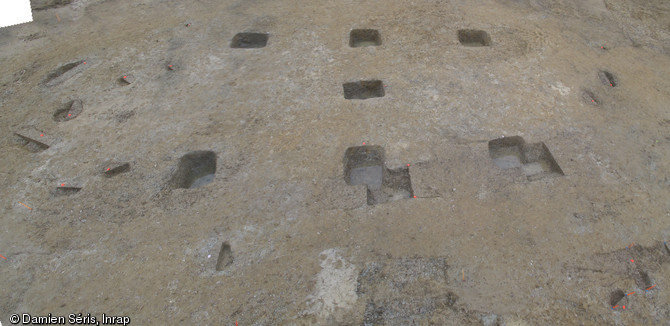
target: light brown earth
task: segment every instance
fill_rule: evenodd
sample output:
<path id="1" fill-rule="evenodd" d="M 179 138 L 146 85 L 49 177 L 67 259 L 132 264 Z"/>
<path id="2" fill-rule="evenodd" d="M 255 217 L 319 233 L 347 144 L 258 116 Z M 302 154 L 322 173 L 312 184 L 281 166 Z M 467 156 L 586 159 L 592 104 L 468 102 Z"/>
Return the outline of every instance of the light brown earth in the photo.
<path id="1" fill-rule="evenodd" d="M 32 4 L 50 7 L 34 11 L 34 22 L 0 29 L 0 167 L 1 179 L 0 276 L 0 322 L 8 325 L 11 313 L 67 315 L 71 313 L 127 315 L 135 325 L 390 325 L 670 325 L 670 252 L 662 243 L 670 238 L 670 2 L 663 0 L 340 1 L 240 0 L 194 1 L 44 0 Z M 414 198 L 367 206 L 365 185 L 349 186 L 344 181 L 343 160 L 346 149 L 364 143 L 384 147 L 387 168 L 409 166 Z M 489 156 L 488 140 L 520 135 L 528 144 L 544 142 L 565 175 L 529 181 L 521 168 L 501 170 Z M 213 151 L 218 159 L 212 183 L 196 189 L 171 189 L 171 179 L 183 154 L 199 150 Z M 343 82 L 382 79 L 386 96 L 363 100 L 344 99 Z M 229 42 L 237 32 L 270 33 L 266 48 L 232 49 Z M 349 48 L 349 31 L 354 28 L 380 30 L 382 46 Z M 465 47 L 458 42 L 459 28 L 487 31 L 492 41 L 489 47 Z M 58 122 L 53 115 L 74 99 L 81 99 L 84 109 L 76 118 Z M 14 134 L 23 130 L 44 134 L 50 148 L 42 151 Z M 45 78 L 64 65 L 81 60 L 87 61 L 48 85 Z M 233 263 L 215 270 L 222 242 L 229 242 Z M 128 161 L 131 170 L 106 179 L 103 172 Z M 616 77 L 616 88 L 601 83 L 599 70 L 609 71 Z M 617 289 L 630 294 L 612 308 L 610 297 Z M 134 82 L 125 86 L 121 76 L 133 76 Z M 81 191 L 56 189 L 61 183 Z"/>

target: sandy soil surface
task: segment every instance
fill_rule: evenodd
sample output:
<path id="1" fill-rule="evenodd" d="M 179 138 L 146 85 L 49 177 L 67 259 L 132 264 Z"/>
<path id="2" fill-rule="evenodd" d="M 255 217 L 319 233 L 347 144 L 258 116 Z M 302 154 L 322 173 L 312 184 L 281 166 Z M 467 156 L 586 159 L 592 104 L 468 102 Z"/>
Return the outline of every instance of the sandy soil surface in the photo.
<path id="1" fill-rule="evenodd" d="M 670 2 L 664 0 L 334 1 L 200 0 L 196 1 L 34 0 L 34 22 L 0 29 L 0 183 L 0 256 L 0 322 L 7 325 L 12 314 L 65 316 L 69 314 L 130 316 L 132 325 L 376 325 L 670 325 L 670 227 Z M 265 47 L 231 49 L 231 41 L 240 31 L 268 34 Z M 379 80 L 384 88 L 364 88 L 360 94 L 383 97 L 346 100 L 342 84 Z M 380 39 L 363 39 L 365 47 L 351 47 L 351 29 L 377 29 Z"/>

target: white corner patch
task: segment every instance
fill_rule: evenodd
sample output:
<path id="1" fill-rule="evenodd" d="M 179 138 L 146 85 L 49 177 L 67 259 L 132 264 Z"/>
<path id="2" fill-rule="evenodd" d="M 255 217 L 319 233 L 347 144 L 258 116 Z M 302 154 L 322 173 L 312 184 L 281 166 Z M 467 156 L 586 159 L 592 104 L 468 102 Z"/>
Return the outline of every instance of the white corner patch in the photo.
<path id="1" fill-rule="evenodd" d="M 0 0 L 0 28 L 26 23 L 32 22 L 33 20 L 30 0 Z"/>
<path id="2" fill-rule="evenodd" d="M 343 315 L 354 306 L 358 298 L 356 291 L 357 273 L 356 275 L 355 266 L 347 262 L 344 258 L 340 256 L 338 250 L 334 249 L 327 249 L 320 254 L 325 257 L 321 263 L 322 270 L 318 273 L 315 293 L 309 297 L 312 307 L 310 313 L 314 315 L 323 322 L 333 317 L 336 321 L 342 319 Z"/>

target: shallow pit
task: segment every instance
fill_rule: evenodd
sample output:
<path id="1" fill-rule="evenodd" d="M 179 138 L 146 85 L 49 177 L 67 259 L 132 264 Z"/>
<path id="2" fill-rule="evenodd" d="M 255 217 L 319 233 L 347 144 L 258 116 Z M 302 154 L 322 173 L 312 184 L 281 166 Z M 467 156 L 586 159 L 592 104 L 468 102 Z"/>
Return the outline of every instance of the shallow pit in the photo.
<path id="1" fill-rule="evenodd" d="M 233 260 L 232 250 L 230 244 L 226 241 L 227 242 L 223 242 L 218 256 L 216 267 L 216 271 L 221 271 L 231 264 L 232 264 Z"/>
<path id="2" fill-rule="evenodd" d="M 414 193 L 411 184 L 411 179 L 408 167 L 403 167 L 396 169 L 384 169 L 382 186 L 378 190 L 368 187 L 367 196 L 367 205 L 374 205 L 403 199 L 408 199 L 413 198 Z"/>
<path id="3" fill-rule="evenodd" d="M 349 43 L 350 47 L 380 46 L 382 43 L 380 34 L 378 30 L 370 29 L 355 29 L 350 32 L 350 41 Z"/>
<path id="4" fill-rule="evenodd" d="M 238 33 L 232 39 L 230 47 L 233 48 L 262 48 L 266 46 L 269 38 L 268 34 L 260 33 Z"/>
<path id="5" fill-rule="evenodd" d="M 458 30 L 458 38 L 460 43 L 465 46 L 470 47 L 476 47 L 491 46 L 491 39 L 489 35 L 486 31 L 481 30 L 467 29 Z"/>
<path id="6" fill-rule="evenodd" d="M 38 152 L 43 151 L 49 148 L 53 142 L 53 138 L 45 134 L 44 132 L 31 127 L 27 127 L 13 133 L 19 138 L 19 143 L 23 145 L 28 150 L 31 152 Z"/>
<path id="7" fill-rule="evenodd" d="M 79 69 L 75 69 L 84 63 L 84 60 L 80 60 L 78 61 L 66 64 L 58 68 L 47 75 L 43 83 L 47 86 L 54 86 L 70 78 L 75 74 L 76 74 Z"/>
<path id="8" fill-rule="evenodd" d="M 65 196 L 72 195 L 77 193 L 82 189 L 81 187 L 71 186 L 58 186 L 60 187 L 56 187 L 55 195 L 58 196 Z"/>
<path id="9" fill-rule="evenodd" d="M 565 175 L 547 147 L 543 142 L 528 144 L 519 136 L 513 136 L 511 137 L 505 137 L 488 141 L 489 153 L 495 165 L 499 168 L 504 169 L 521 168 L 529 181 L 539 180 L 546 177 L 559 176 Z"/>
<path id="10" fill-rule="evenodd" d="M 582 95 L 583 100 L 591 104 L 596 105 L 600 104 L 600 102 L 597 98 L 594 93 L 588 90 L 583 90 Z"/>
<path id="11" fill-rule="evenodd" d="M 385 93 L 383 83 L 381 80 L 371 80 L 367 81 L 349 82 L 343 84 L 343 88 L 344 94 L 345 99 L 367 99 L 371 98 L 384 97 Z"/>
<path id="12" fill-rule="evenodd" d="M 521 136 L 513 136 L 511 137 L 505 137 L 489 141 L 488 145 L 489 149 L 489 153 L 495 165 L 501 169 L 518 168 L 522 166 L 526 161 L 523 152 L 523 147 L 525 142 Z"/>
<path id="13" fill-rule="evenodd" d="M 635 280 L 636 284 L 640 289 L 644 290 L 652 286 L 652 282 L 650 277 L 649 277 L 648 273 L 640 269 L 638 269 L 635 275 Z"/>
<path id="14" fill-rule="evenodd" d="M 53 117 L 55 121 L 59 122 L 63 122 L 71 120 L 76 118 L 83 110 L 83 102 L 79 99 L 68 102 L 64 107 L 59 109 L 54 113 Z"/>
<path id="15" fill-rule="evenodd" d="M 177 168 L 169 183 L 173 189 L 180 188 L 198 188 L 206 185 L 210 183 L 214 180 L 216 169 L 216 162 L 217 158 L 215 153 L 211 151 L 194 151 L 188 153 L 181 158 Z"/>
<path id="16" fill-rule="evenodd" d="M 130 167 L 130 163 L 125 163 L 123 164 L 117 165 L 112 168 L 112 167 L 106 169 L 104 173 L 104 177 L 110 178 L 122 173 L 124 173 L 130 171 L 131 165 Z"/>
<path id="17" fill-rule="evenodd" d="M 626 295 L 623 290 L 619 289 L 617 289 L 610 294 L 609 303 L 612 307 L 616 306 Z"/>
<path id="18" fill-rule="evenodd" d="M 598 76 L 603 85 L 612 87 L 616 87 L 618 83 L 616 78 L 612 73 L 608 71 L 602 70 L 603 71 L 599 71 Z"/>
<path id="19" fill-rule="evenodd" d="M 367 186 L 367 201 L 368 205 L 374 205 L 396 200 L 412 198 L 414 194 L 411 184 L 411 180 L 408 167 L 402 167 L 398 169 L 387 169 L 384 162 L 385 158 L 384 150 L 381 146 L 375 145 L 370 146 L 361 146 L 351 147 L 346 150 L 344 158 L 344 177 L 347 184 L 352 185 L 360 185 L 362 184 Z"/>
<path id="20" fill-rule="evenodd" d="M 562 170 L 553 157 L 553 156 L 547 147 L 543 142 L 524 145 L 524 153 L 527 163 L 522 166 L 522 168 L 528 179 L 530 181 L 538 180 L 546 177 L 563 176 L 564 174 Z"/>
<path id="21" fill-rule="evenodd" d="M 385 156 L 384 149 L 380 146 L 374 145 L 372 146 L 364 146 L 350 147 L 346 150 L 344 158 L 344 169 L 345 181 L 350 185 L 354 185 L 365 184 L 369 187 L 375 189 L 380 189 L 382 182 Z"/>

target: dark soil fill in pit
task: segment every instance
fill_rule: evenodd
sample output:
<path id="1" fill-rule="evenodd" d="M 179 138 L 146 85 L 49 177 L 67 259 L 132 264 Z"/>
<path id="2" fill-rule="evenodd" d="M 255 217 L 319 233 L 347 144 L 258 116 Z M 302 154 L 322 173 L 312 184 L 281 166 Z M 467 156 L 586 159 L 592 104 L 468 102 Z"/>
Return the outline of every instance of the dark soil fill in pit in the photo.
<path id="1" fill-rule="evenodd" d="M 79 69 L 75 69 L 85 62 L 81 60 L 79 61 L 70 63 L 62 66 L 48 74 L 43 83 L 47 86 L 53 86 L 58 84 L 73 76 Z"/>
<path id="2" fill-rule="evenodd" d="M 113 167 L 115 168 L 109 168 L 104 172 L 104 176 L 108 178 L 110 178 L 122 173 L 124 173 L 130 171 L 130 163 L 126 163 Z"/>
<path id="3" fill-rule="evenodd" d="M 54 120 L 58 122 L 62 122 L 74 119 L 83 111 L 83 102 L 80 100 L 73 100 L 68 103 L 62 108 L 56 111 L 53 116 Z"/>
<path id="4" fill-rule="evenodd" d="M 344 83 L 343 85 L 344 95 L 345 99 L 364 99 L 380 97 L 384 97 L 385 94 L 384 89 L 383 82 L 379 80 L 371 80 L 369 81 L 364 81 Z"/>
<path id="5" fill-rule="evenodd" d="M 196 188 L 201 187 L 213 181 L 215 176 L 216 168 L 216 153 L 209 151 L 193 151 L 195 152 L 190 152 L 182 157 L 179 163 L 176 171 L 170 181 L 171 188 Z"/>
<path id="6" fill-rule="evenodd" d="M 475 47 L 490 46 L 491 44 L 491 39 L 487 32 L 481 30 L 467 29 L 458 30 L 458 38 L 460 43 L 465 46 L 471 47 Z"/>
<path id="7" fill-rule="evenodd" d="M 526 144 L 522 137 L 518 136 L 512 136 L 489 141 L 489 153 L 495 165 L 502 169 L 521 168 L 529 181 L 535 181 L 546 177 L 559 176 L 565 175 L 555 160 L 546 145 L 542 142 L 530 144 Z"/>
<path id="8" fill-rule="evenodd" d="M 266 46 L 269 37 L 267 34 L 259 33 L 237 33 L 233 38 L 231 42 L 231 48 L 262 48 Z"/>
<path id="9" fill-rule="evenodd" d="M 600 80 L 603 84 L 604 85 L 612 87 L 616 87 L 618 83 L 616 78 L 613 74 L 608 71 L 603 71 L 598 72 L 598 76 Z"/>
<path id="10" fill-rule="evenodd" d="M 350 32 L 350 41 L 349 43 L 350 47 L 378 46 L 382 44 L 381 37 L 379 31 L 372 29 L 355 29 Z"/>
<path id="11" fill-rule="evenodd" d="M 216 266 L 216 271 L 222 271 L 222 270 L 233 262 L 233 257 L 231 247 L 228 242 L 223 242 L 219 254 Z"/>

